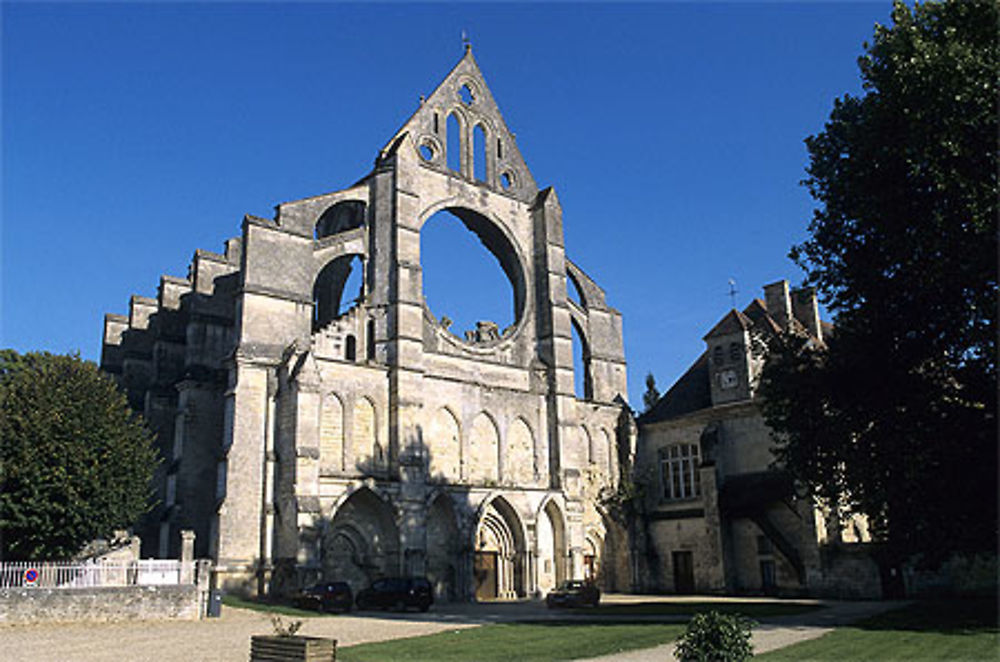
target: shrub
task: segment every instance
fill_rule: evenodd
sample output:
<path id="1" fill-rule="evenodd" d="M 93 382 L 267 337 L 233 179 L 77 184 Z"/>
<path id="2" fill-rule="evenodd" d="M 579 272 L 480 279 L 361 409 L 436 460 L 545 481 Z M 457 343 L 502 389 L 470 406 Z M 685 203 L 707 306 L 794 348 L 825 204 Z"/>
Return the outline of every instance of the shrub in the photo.
<path id="1" fill-rule="evenodd" d="M 675 648 L 675 656 L 682 662 L 743 662 L 753 657 L 753 648 L 750 642 L 752 621 L 739 614 L 723 614 L 716 611 L 696 614 L 690 621 L 685 632 L 679 638 Z"/>

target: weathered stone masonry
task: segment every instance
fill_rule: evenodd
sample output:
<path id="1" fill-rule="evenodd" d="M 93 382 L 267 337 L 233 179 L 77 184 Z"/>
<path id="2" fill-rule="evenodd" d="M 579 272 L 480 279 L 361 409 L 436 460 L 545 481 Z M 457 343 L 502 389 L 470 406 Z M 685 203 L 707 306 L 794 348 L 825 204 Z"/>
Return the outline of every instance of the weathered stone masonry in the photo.
<path id="1" fill-rule="evenodd" d="M 128 317 L 106 316 L 101 367 L 118 376 L 130 399 L 156 429 L 164 462 L 157 483 L 160 503 L 141 535 L 153 545 L 145 552 L 171 557 L 178 528 L 193 528 L 227 584 L 253 590 L 281 590 L 323 577 L 348 580 L 356 590 L 378 575 L 426 574 L 441 598 L 506 598 L 540 593 L 563 578 L 593 575 L 608 588 L 625 589 L 632 583 L 625 534 L 600 509 L 598 496 L 632 460 L 633 426 L 620 424 L 627 390 L 621 314 L 606 303 L 604 291 L 565 255 L 560 202 L 552 188 L 539 191 L 469 51 L 376 157 L 375 168 L 351 188 L 278 205 L 274 220 L 246 216 L 240 237 L 227 241 L 224 255 L 197 251 L 186 279 L 162 276 L 157 300 L 133 296 Z M 515 322 L 505 330 L 485 321 L 461 337 L 425 305 L 421 283 L 420 236 L 423 223 L 439 210 L 450 210 L 496 255 L 514 290 Z M 363 289 L 355 305 L 338 315 L 353 258 L 363 263 Z M 574 395 L 573 326 L 584 343 L 586 396 Z M 567 298 L 567 278 L 581 294 L 579 303 Z M 448 141 L 449 117 L 461 135 Z M 457 142 L 459 159 L 446 150 Z"/>

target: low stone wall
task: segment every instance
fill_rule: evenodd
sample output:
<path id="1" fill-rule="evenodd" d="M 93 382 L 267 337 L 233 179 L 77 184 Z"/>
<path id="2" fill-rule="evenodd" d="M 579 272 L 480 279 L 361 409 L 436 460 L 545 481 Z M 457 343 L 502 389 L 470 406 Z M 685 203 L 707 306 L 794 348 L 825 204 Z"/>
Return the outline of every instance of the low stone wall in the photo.
<path id="1" fill-rule="evenodd" d="M 47 622 L 102 622 L 128 620 L 197 620 L 202 614 L 202 593 L 196 585 L 175 586 L 146 586 L 42 589 L 38 588 L 18 588 L 0 589 L 0 624 L 7 625 Z"/>
<path id="2" fill-rule="evenodd" d="M 817 597 L 852 600 L 875 600 L 883 598 L 879 568 L 865 547 L 859 545 L 851 546 L 830 545 L 821 549 L 821 569 L 819 575 L 810 579 L 810 595 Z"/>
<path id="3" fill-rule="evenodd" d="M 956 554 L 943 563 L 940 567 L 932 570 L 921 569 L 914 563 L 907 564 L 904 569 L 907 597 L 963 596 L 972 597 L 989 597 L 996 596 L 998 592 L 998 572 L 1000 568 L 997 554 L 960 555 Z"/>

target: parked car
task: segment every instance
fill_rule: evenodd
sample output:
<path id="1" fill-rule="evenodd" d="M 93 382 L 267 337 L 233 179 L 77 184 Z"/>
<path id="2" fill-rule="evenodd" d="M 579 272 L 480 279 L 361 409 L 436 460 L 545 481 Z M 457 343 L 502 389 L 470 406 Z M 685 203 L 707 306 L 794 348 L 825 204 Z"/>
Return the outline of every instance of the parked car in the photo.
<path id="1" fill-rule="evenodd" d="M 560 586 L 548 593 L 546 597 L 546 603 L 549 608 L 563 607 L 596 606 L 600 603 L 600 590 L 593 583 L 577 580 L 564 581 Z"/>
<path id="2" fill-rule="evenodd" d="M 433 602 L 433 591 L 430 583 L 425 577 L 392 577 L 375 580 L 370 587 L 359 592 L 356 599 L 358 609 L 391 608 L 402 610 L 412 606 L 422 611 L 427 611 Z"/>
<path id="3" fill-rule="evenodd" d="M 293 603 L 298 607 L 305 609 L 315 609 L 319 611 L 337 611 L 346 612 L 351 610 L 353 602 L 353 595 L 349 585 L 345 582 L 326 582 L 314 585 L 304 589 L 294 596 Z"/>

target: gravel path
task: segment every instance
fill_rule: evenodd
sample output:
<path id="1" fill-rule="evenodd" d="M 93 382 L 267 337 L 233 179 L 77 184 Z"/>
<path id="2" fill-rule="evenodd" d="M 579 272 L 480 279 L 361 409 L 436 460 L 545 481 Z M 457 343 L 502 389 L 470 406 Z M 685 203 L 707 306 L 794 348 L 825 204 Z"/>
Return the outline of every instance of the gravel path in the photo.
<path id="1" fill-rule="evenodd" d="M 0 659 L 7 662 L 247 662 L 251 635 L 273 633 L 269 614 L 225 606 L 221 618 L 190 622 L 174 621 L 12 626 L 0 627 Z M 367 612 L 360 614 L 303 618 L 302 635 L 336 637 L 339 646 L 427 634 L 490 623 L 530 619 L 595 618 L 584 611 L 549 611 L 539 602 L 438 605 L 428 614 Z M 754 632 L 755 652 L 762 652 L 820 636 L 834 627 L 897 606 L 901 603 L 846 603 L 831 603 L 826 609 L 799 615 L 770 618 Z M 656 662 L 672 659 L 673 643 L 658 647 L 596 658 L 587 662 Z M 651 596 L 607 596 L 601 603 L 608 604 L 661 600 L 667 602 L 705 602 L 712 598 L 658 598 Z M 616 618 L 608 620 L 653 620 L 648 617 Z M 740 599 L 722 598 L 718 601 L 732 602 Z"/>
<path id="2" fill-rule="evenodd" d="M 251 635 L 273 634 L 269 615 L 260 612 L 224 607 L 222 618 L 197 621 L 126 622 L 101 624 L 36 625 L 0 628 L 0 660 L 12 662 L 248 662 Z M 300 635 L 335 637 L 339 646 L 433 633 L 444 630 L 476 626 L 475 622 L 416 620 L 394 615 L 388 617 L 366 616 L 333 616 L 309 618 L 281 617 L 285 620 L 304 620 Z"/>

